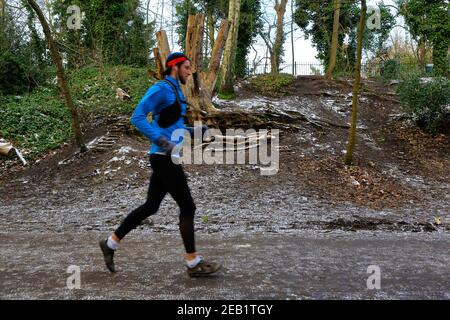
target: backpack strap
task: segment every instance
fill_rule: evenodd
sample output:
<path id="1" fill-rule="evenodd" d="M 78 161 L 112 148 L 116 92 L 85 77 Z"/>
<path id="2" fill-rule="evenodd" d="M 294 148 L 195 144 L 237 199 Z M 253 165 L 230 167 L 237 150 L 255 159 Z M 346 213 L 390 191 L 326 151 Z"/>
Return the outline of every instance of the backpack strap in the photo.
<path id="1" fill-rule="evenodd" d="M 176 99 L 178 103 L 180 106 L 181 108 L 181 100 L 179 96 L 178 90 L 177 89 L 169 80 L 165 79 L 161 80 L 169 84 L 175 93 L 176 97 Z M 184 101 L 183 101 L 183 102 L 187 103 Z"/>
<path id="2" fill-rule="evenodd" d="M 161 81 L 163 81 L 167 83 L 175 92 L 176 98 L 176 102 L 173 104 L 163 109 L 157 114 L 154 115 L 159 115 L 159 117 L 157 121 L 158 125 L 163 128 L 166 128 L 172 125 L 176 122 L 181 118 L 182 108 L 180 96 L 179 97 L 178 91 L 174 85 L 168 80 L 165 79 Z"/>

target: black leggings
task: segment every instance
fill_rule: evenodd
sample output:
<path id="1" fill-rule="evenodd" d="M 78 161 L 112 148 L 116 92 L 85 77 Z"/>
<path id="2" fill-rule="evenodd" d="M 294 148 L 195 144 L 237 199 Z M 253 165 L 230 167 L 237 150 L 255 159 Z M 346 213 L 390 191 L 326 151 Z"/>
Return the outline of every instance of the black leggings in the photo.
<path id="1" fill-rule="evenodd" d="M 182 166 L 173 163 L 170 156 L 155 154 L 150 155 L 150 161 L 153 171 L 150 181 L 147 198 L 145 203 L 131 212 L 124 220 L 114 233 L 121 239 L 128 233 L 139 225 L 143 220 L 157 212 L 161 202 L 167 193 L 171 195 L 178 205 L 180 209 L 180 221 L 179 226 L 186 252 L 191 253 L 195 253 L 194 224 L 194 216 L 196 208 L 192 198 Z"/>

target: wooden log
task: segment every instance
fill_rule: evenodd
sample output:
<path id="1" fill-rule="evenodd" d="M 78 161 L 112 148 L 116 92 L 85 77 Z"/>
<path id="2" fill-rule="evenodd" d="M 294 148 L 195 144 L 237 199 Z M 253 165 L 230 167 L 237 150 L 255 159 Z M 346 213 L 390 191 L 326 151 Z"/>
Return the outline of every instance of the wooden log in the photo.
<path id="1" fill-rule="evenodd" d="M 204 17 L 202 14 L 197 14 L 190 19 L 194 21 L 191 30 L 193 35 L 189 35 L 190 40 L 189 44 L 190 48 L 186 47 L 186 50 L 190 52 L 188 56 L 191 61 L 191 66 L 192 76 L 186 84 L 186 88 L 187 98 L 191 100 L 196 99 L 200 94 L 200 88 L 202 87 L 201 80 L 200 71 L 202 64 L 203 53 L 202 49 L 203 45 Z M 201 109 L 200 104 L 195 101 L 192 103 L 196 109 Z"/>
<path id="2" fill-rule="evenodd" d="M 192 114 L 189 116 L 197 120 L 200 119 L 199 114 L 201 110 L 201 89 L 201 79 L 199 66 L 202 64 L 202 47 L 203 41 L 204 17 L 201 13 L 196 15 L 190 15 L 188 19 L 188 26 L 187 28 L 185 54 L 190 58 L 191 64 L 192 77 L 189 78 L 184 88 L 184 93 L 187 101 L 189 101 Z"/>
<path id="3" fill-rule="evenodd" d="M 218 75 L 225 44 L 229 32 L 230 24 L 227 20 L 223 20 L 213 48 L 211 59 L 207 73 L 203 71 L 203 47 L 204 25 L 204 14 L 189 15 L 187 26 L 185 41 L 185 48 L 184 52 L 189 58 L 191 62 L 191 66 L 192 76 L 182 88 L 189 106 L 187 116 L 191 125 L 196 121 L 201 121 L 207 113 L 216 113 L 218 110 L 212 105 L 212 95 Z M 153 49 L 156 67 L 156 74 L 160 74 L 163 79 L 163 71 L 165 67 L 165 60 L 170 52 L 166 32 L 162 30 L 156 33 L 157 38 L 158 48 Z"/>
<path id="4" fill-rule="evenodd" d="M 198 73 L 202 67 L 203 57 L 203 49 L 202 51 L 203 45 L 204 23 L 204 14 L 197 14 L 195 17 L 195 25 L 194 23 L 195 28 L 194 33 L 191 51 L 191 57 L 195 62 L 195 67 L 192 73 Z"/>
<path id="5" fill-rule="evenodd" d="M 191 22 L 188 21 L 188 31 L 185 39 L 189 39 L 186 43 L 186 49 L 192 59 L 193 73 L 192 81 L 189 81 L 186 87 L 186 95 L 192 105 L 194 113 L 200 110 L 204 110 L 208 113 L 214 113 L 218 111 L 212 104 L 212 95 L 219 71 L 224 48 L 230 25 L 226 19 L 222 22 L 213 50 L 208 70 L 208 73 L 198 71 L 202 63 L 202 43 L 204 27 L 204 15 L 190 16 Z M 197 120 L 202 118 L 198 113 L 192 116 Z"/>
<path id="6" fill-rule="evenodd" d="M 163 74 L 164 70 L 164 63 L 161 58 L 160 52 L 158 48 L 153 48 L 153 51 L 156 69 L 156 73 L 155 77 L 160 80 L 164 78 Z"/>
<path id="7" fill-rule="evenodd" d="M 195 25 L 194 27 L 195 21 L 195 16 L 193 15 L 189 15 L 188 20 L 186 32 L 185 41 L 185 53 L 191 60 L 192 72 L 194 72 L 195 68 L 195 61 L 193 61 L 192 56 L 192 44 L 194 35 Z"/>
<path id="8" fill-rule="evenodd" d="M 202 88 L 204 92 L 204 99 L 203 104 L 206 112 L 211 113 L 217 112 L 217 110 L 212 104 L 212 95 L 217 79 L 220 68 L 220 65 L 228 33 L 230 26 L 230 22 L 227 20 L 222 20 L 220 28 L 217 37 L 215 41 L 210 60 L 207 73 L 203 74 L 202 84 L 203 86 Z"/>
<path id="9" fill-rule="evenodd" d="M 163 67 L 164 70 L 165 66 L 165 62 L 167 58 L 170 53 L 170 48 L 168 42 L 167 34 L 166 34 L 165 30 L 161 30 L 156 33 L 156 34 L 158 46 L 160 57 Z"/>
<path id="10" fill-rule="evenodd" d="M 204 89 L 212 92 L 215 86 L 215 85 L 220 67 L 220 64 L 222 56 L 230 25 L 230 22 L 226 20 L 223 20 L 220 27 L 211 55 L 211 59 L 208 67 L 208 71 L 205 75 L 204 84 Z"/>

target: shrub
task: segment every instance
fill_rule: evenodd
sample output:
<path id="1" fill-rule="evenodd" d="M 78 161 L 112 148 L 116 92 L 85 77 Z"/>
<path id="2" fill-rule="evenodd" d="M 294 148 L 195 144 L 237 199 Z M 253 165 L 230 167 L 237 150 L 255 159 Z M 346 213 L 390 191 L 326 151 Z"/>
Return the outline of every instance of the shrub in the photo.
<path id="1" fill-rule="evenodd" d="M 450 80 L 446 78 L 433 78 L 432 80 L 422 79 L 417 76 L 410 76 L 402 81 L 398 87 L 398 93 L 400 101 L 409 111 L 419 126 L 423 128 L 430 133 L 435 133 L 446 128 L 449 118 L 450 94 Z"/>
<path id="2" fill-rule="evenodd" d="M 397 79 L 399 74 L 400 69 L 400 65 L 398 61 L 394 59 L 390 59 L 390 60 L 385 61 L 382 67 L 381 71 L 381 75 L 384 79 L 388 80 Z"/>
<path id="3" fill-rule="evenodd" d="M 18 94 L 28 89 L 28 83 L 25 71 L 20 62 L 11 52 L 5 52 L 0 54 L 0 94 Z"/>
<path id="4" fill-rule="evenodd" d="M 295 79 L 294 75 L 288 74 L 279 74 L 275 76 L 271 74 L 267 74 L 265 75 L 260 75 L 250 79 L 250 85 L 256 89 L 256 91 L 262 94 L 272 96 L 277 96 L 285 93 L 286 91 L 285 89 L 293 84 Z"/>

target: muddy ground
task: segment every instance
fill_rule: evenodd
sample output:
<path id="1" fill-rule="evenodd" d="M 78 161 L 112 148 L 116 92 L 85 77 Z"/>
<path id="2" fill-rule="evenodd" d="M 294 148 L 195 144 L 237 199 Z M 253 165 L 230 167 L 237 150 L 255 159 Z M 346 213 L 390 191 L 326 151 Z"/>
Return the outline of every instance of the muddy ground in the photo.
<path id="1" fill-rule="evenodd" d="M 262 176 L 258 165 L 184 165 L 197 207 L 196 226 L 200 242 L 210 255 L 222 260 L 232 277 L 199 284 L 211 290 L 210 294 L 196 294 L 196 298 L 372 298 L 449 298 L 450 286 L 448 282 L 450 213 L 449 136 L 425 134 L 406 119 L 391 88 L 366 80 L 360 102 L 357 143 L 354 153 L 354 166 L 343 165 L 351 108 L 351 84 L 345 81 L 330 83 L 316 77 L 300 77 L 282 96 L 269 97 L 256 94 L 245 82 L 240 85 L 236 101 L 214 101 L 224 113 L 238 110 L 253 113 L 268 111 L 280 120 L 280 155 L 279 172 L 272 176 Z M 158 214 L 148 219 L 125 240 L 124 261 L 129 258 L 133 268 L 113 279 L 103 272 L 101 260 L 95 254 L 97 239 L 110 233 L 129 212 L 144 201 L 151 169 L 146 153 L 150 143 L 136 135 L 125 118 L 95 119 L 84 127 L 90 151 L 80 154 L 73 145 L 66 145 L 43 156 L 24 168 L 15 160 L 2 160 L 0 167 L 0 215 L 2 239 L 1 254 L 4 267 L 0 276 L 1 298 L 186 298 L 186 285 L 193 291 L 198 282 L 186 282 L 184 273 L 174 275 L 176 284 L 166 281 L 157 294 L 143 294 L 141 286 L 151 280 L 139 278 L 150 252 L 162 259 L 170 256 L 170 272 L 181 272 L 174 257 L 181 254 L 181 243 L 178 238 L 178 208 L 169 196 L 164 200 Z M 366 251 L 376 247 L 378 251 L 391 250 L 396 253 L 375 256 L 394 275 L 408 260 L 410 273 L 426 269 L 429 275 L 418 282 L 391 283 L 389 290 L 372 295 L 357 285 L 349 289 L 342 283 L 311 276 L 305 263 L 314 265 L 317 270 L 333 268 L 332 274 L 346 277 L 348 265 L 338 258 L 341 254 L 359 268 L 368 263 Z M 96 270 L 88 274 L 90 286 L 81 295 L 61 288 L 61 279 L 40 285 L 40 272 L 46 277 L 55 272 L 64 273 L 72 253 L 86 269 Z M 283 272 L 283 281 L 268 282 L 268 287 L 252 288 L 259 281 L 247 271 L 259 263 L 269 266 L 267 277 Z M 244 238 L 255 248 L 254 260 L 233 261 L 233 246 Z M 117 278 L 131 287 L 125 293 L 101 294 L 101 288 L 117 285 Z M 270 268 L 286 265 L 300 285 L 289 285 L 289 273 Z M 156 279 L 164 266 L 159 264 L 148 276 Z M 234 289 L 221 289 L 230 280 Z M 81 244 L 72 245 L 74 234 Z M 311 291 L 305 290 L 304 281 L 308 282 Z M 269 286 L 273 294 L 264 294 Z M 344 240 L 335 244 L 337 238 Z"/>

